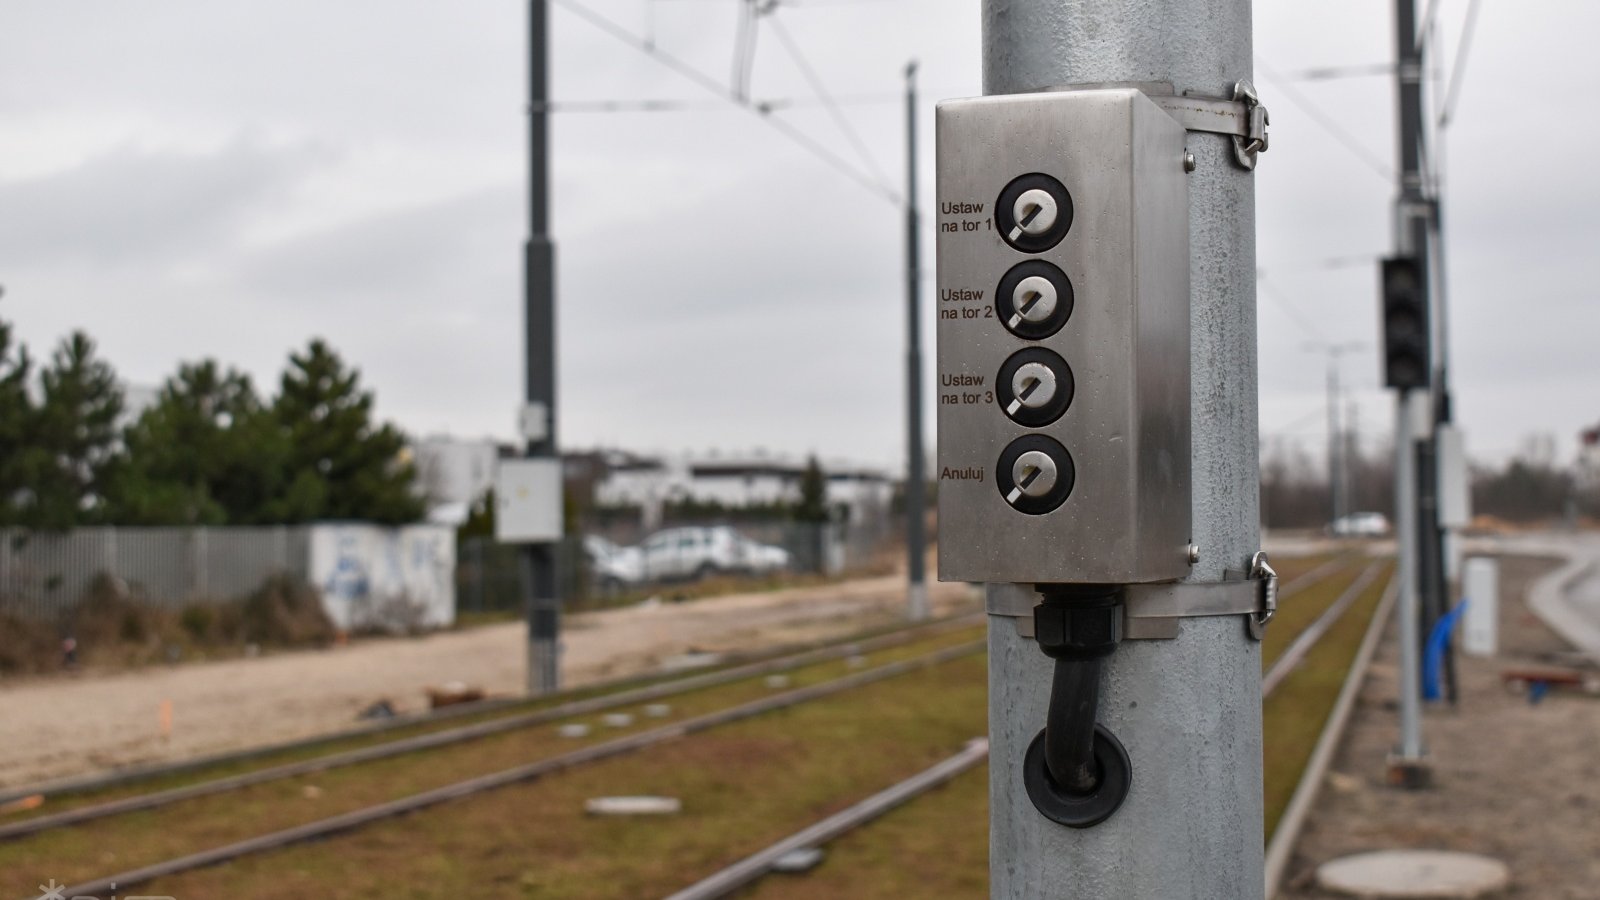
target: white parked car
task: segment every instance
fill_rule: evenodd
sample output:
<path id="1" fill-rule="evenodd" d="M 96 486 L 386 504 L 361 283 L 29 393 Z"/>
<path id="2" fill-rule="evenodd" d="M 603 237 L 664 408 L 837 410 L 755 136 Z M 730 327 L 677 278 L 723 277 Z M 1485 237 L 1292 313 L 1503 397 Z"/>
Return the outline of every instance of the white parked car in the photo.
<path id="1" fill-rule="evenodd" d="M 614 595 L 629 587 L 640 583 L 643 579 L 642 553 L 638 548 L 622 546 L 598 536 L 586 535 L 583 539 L 584 551 L 588 559 L 593 586 L 604 596 Z"/>
<path id="2" fill-rule="evenodd" d="M 655 581 L 697 579 L 721 573 L 765 574 L 789 568 L 791 555 L 783 548 L 758 543 L 745 538 L 728 526 L 713 527 L 684 527 L 668 529 L 654 534 L 640 546 L 644 579 Z"/>
<path id="3" fill-rule="evenodd" d="M 1382 537 L 1390 534 L 1390 522 L 1386 516 L 1377 512 L 1359 512 L 1346 515 L 1335 520 L 1330 526 L 1330 530 L 1333 535 L 1341 537 Z"/>

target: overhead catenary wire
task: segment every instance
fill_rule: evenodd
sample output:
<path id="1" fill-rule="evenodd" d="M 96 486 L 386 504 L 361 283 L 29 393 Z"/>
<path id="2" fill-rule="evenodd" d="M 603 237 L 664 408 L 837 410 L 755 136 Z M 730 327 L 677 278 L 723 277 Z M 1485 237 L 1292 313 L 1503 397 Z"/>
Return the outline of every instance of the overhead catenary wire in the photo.
<path id="1" fill-rule="evenodd" d="M 1319 81 L 1361 77 L 1388 76 L 1394 73 L 1393 63 L 1381 63 L 1361 64 L 1338 66 L 1315 67 L 1285 72 L 1281 74 L 1285 80 L 1300 81 Z"/>
<path id="2" fill-rule="evenodd" d="M 1260 437 L 1265 438 L 1270 437 L 1277 438 L 1324 433 L 1325 429 L 1323 425 L 1324 413 L 1322 409 L 1313 409 L 1305 413 L 1282 428 L 1260 432 Z M 1307 427 L 1313 424 L 1317 425 L 1314 429 Z"/>
<path id="3" fill-rule="evenodd" d="M 766 0 L 771 7 L 807 8 L 868 5 L 889 2 L 903 2 L 903 0 Z M 726 3 L 730 0 L 697 0 L 701 2 Z M 664 2 L 664 0 L 652 0 L 652 2 Z M 684 0 L 673 0 L 673 2 L 684 2 Z M 733 2 L 744 2 L 744 0 L 733 0 Z"/>
<path id="4" fill-rule="evenodd" d="M 1449 81 L 1445 93 L 1445 97 L 1438 120 L 1438 127 L 1444 129 L 1450 124 L 1458 100 L 1466 64 L 1470 51 L 1480 6 L 1480 0 L 1470 0 Z"/>
<path id="5" fill-rule="evenodd" d="M 861 159 L 887 189 L 889 179 L 858 132 L 831 96 L 815 68 L 810 65 L 797 43 L 778 17 L 774 16 L 769 18 L 771 30 L 805 78 L 818 98 L 827 109 L 843 134 L 856 150 Z"/>
<path id="6" fill-rule="evenodd" d="M 1274 283 L 1269 280 L 1265 269 L 1257 269 L 1257 288 L 1269 297 L 1298 325 L 1317 341 L 1324 342 L 1324 338 L 1320 328 L 1284 295 L 1278 291 Z"/>
<path id="7" fill-rule="evenodd" d="M 1394 170 L 1336 120 L 1324 112 L 1292 86 L 1292 79 L 1286 77 L 1257 56 L 1255 60 L 1257 68 L 1270 80 L 1274 82 L 1287 100 L 1307 115 L 1361 161 L 1387 182 L 1392 183 L 1395 179 Z"/>
<path id="8" fill-rule="evenodd" d="M 718 111 L 744 112 L 742 105 L 730 104 L 724 99 L 646 98 L 602 98 L 552 101 L 530 106 L 530 111 L 567 114 L 578 113 L 636 113 Z M 762 99 L 752 98 L 747 103 L 758 112 L 764 113 L 825 106 L 824 100 L 814 97 L 775 97 Z M 904 95 L 896 93 L 862 93 L 832 96 L 831 101 L 840 106 L 899 106 L 904 103 Z M 941 93 L 953 95 L 963 89 L 946 89 Z"/>
<path id="9" fill-rule="evenodd" d="M 1429 0 L 1421 18 L 1416 37 L 1416 46 L 1419 57 L 1425 57 L 1433 36 L 1439 13 L 1443 4 L 1441 0 Z"/>
<path id="10" fill-rule="evenodd" d="M 740 0 L 738 25 L 736 33 L 732 77 L 732 93 L 741 100 L 748 102 L 751 76 L 753 68 L 756 41 L 759 29 L 759 21 L 763 11 L 756 0 Z"/>
<path id="11" fill-rule="evenodd" d="M 1274 263 L 1269 267 L 1274 272 L 1285 270 L 1327 269 L 1331 270 L 1358 267 L 1369 267 L 1374 265 L 1387 254 L 1380 252 L 1371 252 L 1367 253 L 1343 254 L 1311 259 L 1303 259 Z M 1258 269 L 1258 276 L 1263 277 L 1259 274 L 1263 271 Z"/>
<path id="12" fill-rule="evenodd" d="M 787 121 L 771 115 L 748 100 L 734 95 L 714 78 L 679 58 L 662 50 L 654 44 L 576 0 L 549 0 L 554 4 L 561 7 L 614 39 L 651 57 L 678 74 L 730 103 L 745 109 L 826 164 L 881 198 L 897 206 L 903 201 L 898 192 L 879 183 L 834 152 Z"/>

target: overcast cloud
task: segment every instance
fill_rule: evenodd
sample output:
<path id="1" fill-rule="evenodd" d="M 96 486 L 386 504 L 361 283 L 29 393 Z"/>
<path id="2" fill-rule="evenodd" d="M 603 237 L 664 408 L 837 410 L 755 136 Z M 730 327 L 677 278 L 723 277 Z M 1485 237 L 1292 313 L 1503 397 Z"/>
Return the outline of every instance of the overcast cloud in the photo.
<path id="1" fill-rule="evenodd" d="M 38 354 L 74 327 L 88 330 L 128 381 L 155 385 L 182 361 L 212 355 L 273 384 L 288 351 L 316 334 L 330 339 L 378 390 L 380 411 L 413 432 L 511 436 L 521 380 L 520 247 L 525 234 L 524 3 L 513 0 L 292 0 L 222 4 L 188 0 L 7 0 L 0 14 L 0 306 Z M 900 211 L 731 105 L 668 113 L 556 113 L 553 154 L 561 336 L 562 441 L 570 447 L 602 443 L 642 449 L 771 448 L 900 465 L 903 338 Z M 1477 457 L 1503 457 L 1530 431 L 1553 432 L 1568 449 L 1577 429 L 1600 418 L 1595 396 L 1600 175 L 1591 158 L 1600 128 L 1582 106 L 1583 70 L 1600 5 L 1573 0 L 1535 4 L 1485 3 L 1445 160 L 1458 411 Z M 1377 388 L 1375 262 L 1329 267 L 1328 258 L 1375 257 L 1389 246 L 1392 91 L 1386 78 L 1291 84 L 1369 157 L 1350 151 L 1294 102 L 1270 73 L 1389 60 L 1393 39 L 1386 0 L 1256 2 L 1258 81 L 1273 117 L 1272 148 L 1258 169 L 1259 261 L 1267 276 L 1260 309 L 1262 434 L 1321 447 L 1324 364 L 1306 342 L 1366 342 L 1344 365 L 1369 440 L 1388 430 L 1392 406 Z M 840 0 L 780 7 L 777 16 L 833 91 L 852 100 L 844 110 L 895 187 L 904 179 L 900 69 L 911 56 L 922 60 L 925 207 L 932 204 L 931 100 L 979 93 L 977 0 Z M 552 79 L 556 100 L 709 99 L 705 91 L 556 6 Z M 585 0 L 587 5 L 722 80 L 732 64 L 734 0 Z M 753 92 L 763 98 L 808 97 L 805 79 L 769 29 L 759 40 Z M 826 112 L 813 105 L 776 114 L 864 169 Z M 1466 0 L 1442 0 L 1441 45 L 1448 65 Z"/>

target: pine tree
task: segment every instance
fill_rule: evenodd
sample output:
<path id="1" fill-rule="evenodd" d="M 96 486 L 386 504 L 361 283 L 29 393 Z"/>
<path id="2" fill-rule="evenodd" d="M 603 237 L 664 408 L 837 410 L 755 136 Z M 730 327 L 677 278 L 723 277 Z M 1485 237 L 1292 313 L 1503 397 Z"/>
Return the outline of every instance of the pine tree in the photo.
<path id="1" fill-rule="evenodd" d="M 251 524 L 275 521 L 283 495 L 287 441 L 258 397 L 248 376 L 232 369 L 222 370 L 214 360 L 185 365 L 163 386 L 158 401 L 125 431 L 126 461 L 119 474 L 111 513 L 118 524 L 154 525 Z"/>
<path id="2" fill-rule="evenodd" d="M 813 523 L 827 523 L 830 517 L 827 496 L 827 479 L 817 459 L 813 456 L 808 459 L 806 467 L 802 473 L 799 486 L 799 502 L 796 507 L 794 516 L 797 521 Z"/>
<path id="3" fill-rule="evenodd" d="M 358 370 L 346 368 L 339 356 L 321 340 L 314 340 L 302 354 L 292 354 L 272 410 L 288 442 L 287 489 L 283 500 L 297 518 L 360 520 L 391 524 L 414 522 L 423 514 L 423 502 L 415 490 L 416 470 L 407 458 L 405 437 L 390 424 L 373 424 L 373 393 L 361 389 Z"/>
<path id="4" fill-rule="evenodd" d="M 45 454 L 33 473 L 35 501 L 31 524 L 51 528 L 66 528 L 103 520 L 108 496 L 120 459 L 118 453 L 118 422 L 125 402 L 113 369 L 96 355 L 94 342 L 82 332 L 75 332 L 62 342 L 40 375 L 42 401 L 36 417 L 35 441 Z"/>
<path id="5" fill-rule="evenodd" d="M 40 460 L 39 450 L 32 439 L 36 413 L 27 390 L 33 365 L 24 345 L 13 346 L 12 325 L 0 319 L 0 526 L 26 523 L 27 511 L 33 504 L 31 472 Z"/>

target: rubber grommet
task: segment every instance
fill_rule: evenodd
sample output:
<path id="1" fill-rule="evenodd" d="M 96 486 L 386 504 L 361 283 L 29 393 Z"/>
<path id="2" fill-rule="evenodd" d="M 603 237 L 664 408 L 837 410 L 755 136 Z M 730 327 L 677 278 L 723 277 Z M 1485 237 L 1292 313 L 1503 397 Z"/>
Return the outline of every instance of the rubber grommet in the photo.
<path id="1" fill-rule="evenodd" d="M 1120 808 L 1131 788 L 1132 761 L 1120 741 L 1103 725 L 1097 724 L 1095 730 L 1094 753 L 1101 777 L 1098 786 L 1089 794 L 1068 793 L 1060 788 L 1049 773 L 1045 757 L 1045 731 L 1041 730 L 1028 747 L 1024 761 L 1024 780 L 1027 793 L 1037 810 L 1048 819 L 1065 826 L 1075 828 L 1090 828 L 1104 822 Z"/>

